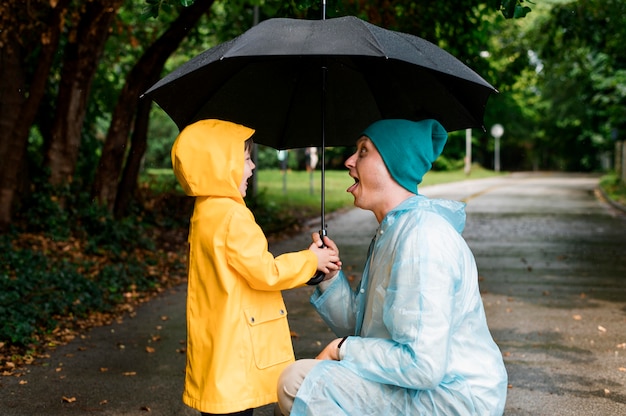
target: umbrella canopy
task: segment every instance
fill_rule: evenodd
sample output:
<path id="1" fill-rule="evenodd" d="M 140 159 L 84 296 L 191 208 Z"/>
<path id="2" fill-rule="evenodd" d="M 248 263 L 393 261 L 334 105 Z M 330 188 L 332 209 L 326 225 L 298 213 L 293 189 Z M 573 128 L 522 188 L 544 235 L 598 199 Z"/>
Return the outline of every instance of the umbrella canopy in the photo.
<path id="1" fill-rule="evenodd" d="M 413 120 L 435 118 L 449 131 L 483 126 L 483 117 L 488 97 L 497 90 L 463 63 L 439 47 L 416 36 L 384 29 L 350 16 L 323 20 L 309 20 L 278 18 L 263 21 L 238 37 L 201 53 L 163 78 L 144 94 L 156 101 L 181 129 L 192 122 L 203 118 L 216 118 L 240 123 L 255 129 L 255 142 L 280 149 L 316 146 L 352 145 L 366 126 L 377 120 L 385 118 L 401 118 Z"/>

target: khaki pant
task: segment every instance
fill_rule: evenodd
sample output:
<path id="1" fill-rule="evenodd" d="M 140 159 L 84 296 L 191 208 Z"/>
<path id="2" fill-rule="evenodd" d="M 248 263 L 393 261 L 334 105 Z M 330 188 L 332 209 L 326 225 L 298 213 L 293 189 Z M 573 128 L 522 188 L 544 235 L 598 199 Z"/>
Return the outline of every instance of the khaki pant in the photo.
<path id="1" fill-rule="evenodd" d="M 278 408 L 275 412 L 275 416 L 280 416 L 280 414 L 287 416 L 290 414 L 296 395 L 303 381 L 314 366 L 321 362 L 321 360 L 311 359 L 301 359 L 288 366 L 282 373 L 278 381 Z M 277 413 L 279 409 L 282 413 Z"/>

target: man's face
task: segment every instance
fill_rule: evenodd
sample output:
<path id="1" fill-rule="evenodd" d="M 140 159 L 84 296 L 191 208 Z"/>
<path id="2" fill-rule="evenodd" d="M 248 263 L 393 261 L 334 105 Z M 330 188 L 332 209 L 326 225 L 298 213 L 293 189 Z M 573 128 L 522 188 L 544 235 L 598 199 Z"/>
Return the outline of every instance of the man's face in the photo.
<path id="1" fill-rule="evenodd" d="M 349 170 L 349 174 L 356 182 L 346 190 L 354 196 L 354 205 L 363 209 L 370 210 L 376 214 L 383 212 L 387 207 L 385 195 L 391 184 L 395 183 L 388 171 L 380 154 L 371 140 L 367 136 L 362 136 L 357 142 L 357 149 L 355 153 L 346 160 L 345 165 Z"/>

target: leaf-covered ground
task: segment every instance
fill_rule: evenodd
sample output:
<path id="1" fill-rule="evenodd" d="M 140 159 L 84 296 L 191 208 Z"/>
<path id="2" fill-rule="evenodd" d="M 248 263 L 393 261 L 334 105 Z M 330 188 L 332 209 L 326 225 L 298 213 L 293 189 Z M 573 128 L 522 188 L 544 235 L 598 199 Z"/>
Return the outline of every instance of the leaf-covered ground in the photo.
<path id="1" fill-rule="evenodd" d="M 25 365 L 31 364 L 37 358 L 45 357 L 50 348 L 68 343 L 91 328 L 109 324 L 116 320 L 121 320 L 127 314 L 131 313 L 140 305 L 148 301 L 170 287 L 181 284 L 186 280 L 187 246 L 187 230 L 180 228 L 169 230 L 154 229 L 150 231 L 156 244 L 156 250 L 136 249 L 127 254 L 137 259 L 146 259 L 148 276 L 155 284 L 152 290 L 142 292 L 133 288 L 123 293 L 123 301 L 107 312 L 93 312 L 82 318 L 71 316 L 53 316 L 57 324 L 54 329 L 43 334 L 35 336 L 33 342 L 26 346 L 15 346 L 0 341 L 0 374 L 7 376 L 19 374 Z M 90 266 L 80 272 L 86 275 L 97 275 L 100 269 L 112 260 L 98 253 L 86 254 L 90 250 L 85 250 L 85 242 L 75 238 L 60 241 L 37 234 L 24 233 L 19 235 L 13 242 L 15 249 L 24 248 L 44 253 L 51 258 L 64 259 L 75 264 L 85 264 Z"/>

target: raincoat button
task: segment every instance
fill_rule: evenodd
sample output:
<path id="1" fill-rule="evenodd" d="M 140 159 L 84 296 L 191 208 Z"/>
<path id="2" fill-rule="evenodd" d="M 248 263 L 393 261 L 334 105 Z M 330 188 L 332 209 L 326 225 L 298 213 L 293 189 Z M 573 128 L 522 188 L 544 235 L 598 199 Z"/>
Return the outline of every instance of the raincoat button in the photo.
<path id="1" fill-rule="evenodd" d="M 284 315 L 285 311 L 281 309 L 280 312 L 281 315 Z"/>
<path id="2" fill-rule="evenodd" d="M 361 294 L 365 293 L 365 289 L 363 288 L 361 288 L 360 291 Z"/>
<path id="3" fill-rule="evenodd" d="M 255 318 L 253 317 L 250 318 L 251 323 L 254 323 L 255 322 Z"/>

